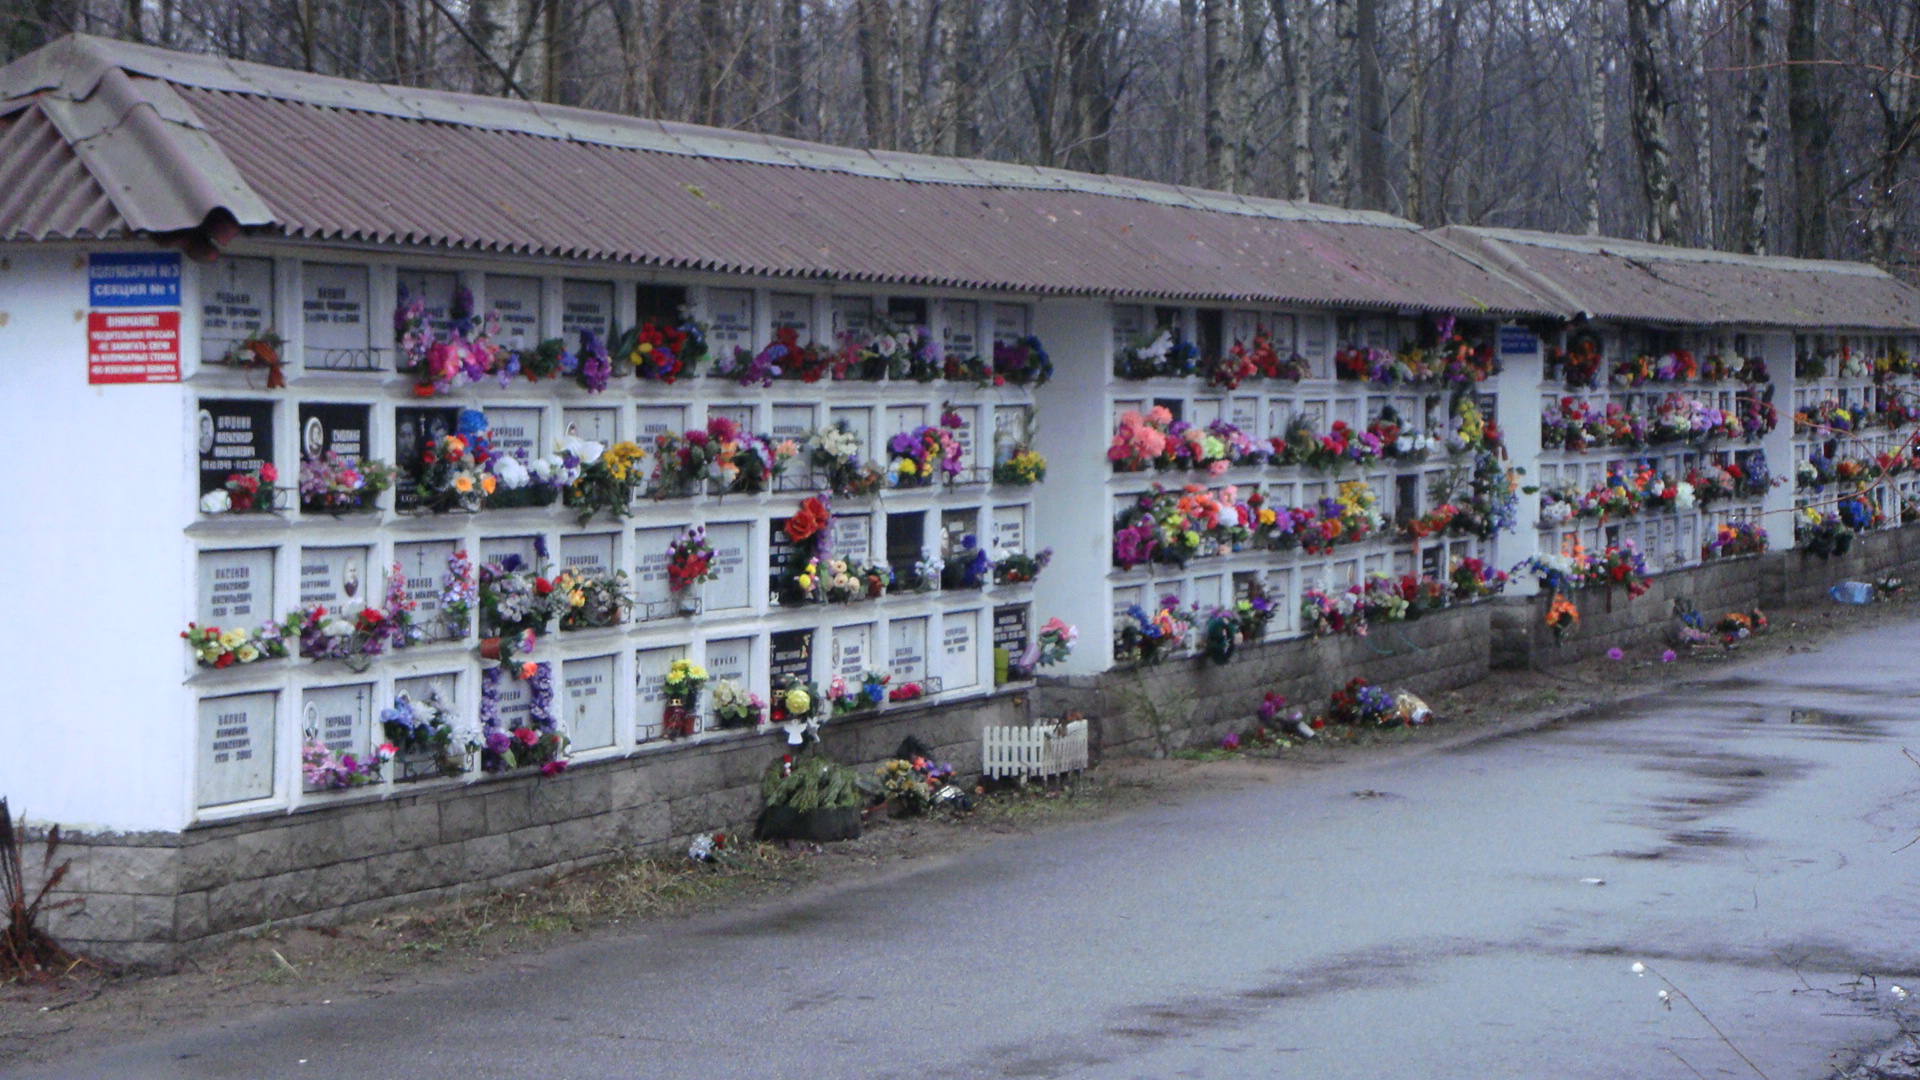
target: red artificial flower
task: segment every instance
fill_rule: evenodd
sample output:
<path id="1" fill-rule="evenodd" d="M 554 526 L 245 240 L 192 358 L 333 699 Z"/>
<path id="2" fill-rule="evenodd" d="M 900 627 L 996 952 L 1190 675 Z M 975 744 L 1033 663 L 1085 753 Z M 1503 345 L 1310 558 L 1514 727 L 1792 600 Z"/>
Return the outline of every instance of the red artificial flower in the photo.
<path id="1" fill-rule="evenodd" d="M 412 389 L 414 396 L 421 398 L 428 398 L 434 396 L 435 392 L 435 387 L 431 384 L 415 384 Z"/>
<path id="2" fill-rule="evenodd" d="M 796 543 L 804 542 L 828 524 L 830 515 L 822 501 L 816 496 L 803 501 L 797 512 L 787 519 L 783 530 L 790 540 Z"/>
<path id="3" fill-rule="evenodd" d="M 231 665 L 236 662 L 236 655 L 231 651 L 227 651 L 222 653 L 213 665 L 216 669 L 223 668 Z"/>
<path id="4" fill-rule="evenodd" d="M 277 468 L 271 463 L 265 463 L 260 468 L 259 473 L 261 481 L 269 484 L 277 482 L 278 477 Z"/>
<path id="5" fill-rule="evenodd" d="M 554 760 L 543 763 L 541 767 L 541 772 L 543 776 L 553 776 L 565 772 L 568 764 L 564 761 Z"/>
<path id="6" fill-rule="evenodd" d="M 513 736 L 524 745 L 533 747 L 538 741 L 539 737 L 537 733 L 530 728 L 523 727 L 513 730 Z"/>
<path id="7" fill-rule="evenodd" d="M 551 581 L 544 577 L 536 577 L 534 583 L 535 592 L 540 595 L 548 595 L 552 593 L 554 587 Z"/>

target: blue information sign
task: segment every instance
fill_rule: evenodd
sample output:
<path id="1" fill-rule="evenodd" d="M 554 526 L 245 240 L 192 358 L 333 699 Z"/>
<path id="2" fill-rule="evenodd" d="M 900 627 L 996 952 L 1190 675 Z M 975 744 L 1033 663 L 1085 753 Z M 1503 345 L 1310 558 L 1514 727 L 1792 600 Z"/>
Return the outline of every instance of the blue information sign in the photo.
<path id="1" fill-rule="evenodd" d="M 1539 347 L 1538 336 L 1523 327 L 1504 326 L 1499 329 L 1498 344 L 1500 354 L 1504 356 L 1522 355 L 1534 353 Z"/>
<path id="2" fill-rule="evenodd" d="M 89 305 L 96 308 L 131 308 L 176 307 L 180 305 L 181 255 L 177 252 L 134 252 L 130 253 L 89 253 Z"/>

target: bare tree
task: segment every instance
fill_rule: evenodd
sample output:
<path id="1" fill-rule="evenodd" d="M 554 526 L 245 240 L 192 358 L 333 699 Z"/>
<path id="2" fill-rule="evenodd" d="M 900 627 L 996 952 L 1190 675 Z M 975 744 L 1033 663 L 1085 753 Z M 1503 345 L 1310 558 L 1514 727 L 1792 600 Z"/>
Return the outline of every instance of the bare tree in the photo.
<path id="1" fill-rule="evenodd" d="M 1331 0 L 1335 46 L 1332 53 L 1328 95 L 1327 182 L 1330 200 L 1342 205 L 1350 204 L 1354 195 L 1352 152 L 1354 117 L 1347 73 L 1357 68 L 1358 50 L 1355 0 Z"/>
<path id="2" fill-rule="evenodd" d="M 1681 239 L 1678 187 L 1674 175 L 1669 131 L 1670 107 L 1659 69 L 1658 42 L 1662 34 L 1669 0 L 1627 0 L 1628 20 L 1628 52 L 1632 93 L 1632 128 L 1641 159 L 1642 187 L 1647 202 L 1649 238 L 1657 243 L 1679 243 Z"/>
<path id="3" fill-rule="evenodd" d="M 1589 235 L 1599 235 L 1601 231 L 1601 186 L 1607 135 L 1606 84 L 1609 65 L 1601 57 L 1606 48 L 1602 0 L 1590 0 L 1585 6 L 1583 65 L 1584 70 L 1583 89 L 1586 125 L 1584 231 Z"/>
<path id="4" fill-rule="evenodd" d="M 1749 0 L 1747 23 L 1746 63 L 1747 103 L 1742 161 L 1741 205 L 1738 221 L 1740 250 L 1750 254 L 1766 254 L 1768 250 L 1769 213 L 1768 166 L 1770 127 L 1768 100 L 1770 87 L 1769 68 L 1769 43 L 1771 32 L 1768 0 Z"/>
<path id="5" fill-rule="evenodd" d="M 1313 199 L 1313 161 L 1311 143 L 1313 123 L 1313 105 L 1312 80 L 1307 67 L 1306 39 L 1311 33 L 1310 0 L 1274 0 L 1283 45 L 1286 97 L 1289 107 L 1289 194 L 1293 199 L 1305 201 Z"/>
<path id="6" fill-rule="evenodd" d="M 1231 191 L 1237 172 L 1233 149 L 1227 134 L 1226 102 L 1230 59 L 1226 34 L 1229 0 L 1203 0 L 1204 126 L 1204 153 L 1203 182 L 1207 187 Z"/>
<path id="7" fill-rule="evenodd" d="M 1794 255 L 1821 259 L 1828 255 L 1829 173 L 1828 157 L 1832 135 L 1819 72 L 1818 0 L 1788 0 L 1787 69 L 1789 123 L 1793 143 L 1794 205 Z"/>
<path id="8" fill-rule="evenodd" d="M 1386 209 L 1389 201 L 1387 177 L 1388 123 L 1385 80 L 1380 57 L 1379 0 L 1350 0 L 1353 9 L 1354 29 L 1353 55 L 1357 70 L 1357 93 L 1353 102 L 1358 139 L 1356 200 L 1358 205 L 1371 209 Z"/>

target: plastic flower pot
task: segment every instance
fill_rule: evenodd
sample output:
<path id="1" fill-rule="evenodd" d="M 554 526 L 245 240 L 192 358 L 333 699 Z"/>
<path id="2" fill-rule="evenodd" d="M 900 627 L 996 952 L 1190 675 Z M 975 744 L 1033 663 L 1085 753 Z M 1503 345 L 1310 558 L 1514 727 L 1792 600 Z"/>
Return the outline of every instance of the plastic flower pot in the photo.
<path id="1" fill-rule="evenodd" d="M 479 648 L 481 657 L 485 659 L 497 661 L 501 660 L 501 637 L 487 637 L 480 640 Z"/>

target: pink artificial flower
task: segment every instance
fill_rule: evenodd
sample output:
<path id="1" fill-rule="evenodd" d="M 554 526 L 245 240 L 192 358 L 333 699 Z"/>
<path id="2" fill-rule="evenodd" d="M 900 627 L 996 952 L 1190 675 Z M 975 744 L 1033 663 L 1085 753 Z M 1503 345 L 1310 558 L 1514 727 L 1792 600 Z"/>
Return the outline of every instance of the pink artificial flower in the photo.
<path id="1" fill-rule="evenodd" d="M 1662 663 L 1672 663 L 1676 661 L 1677 655 L 1675 651 L 1671 649 L 1666 649 L 1661 656 Z"/>
<path id="2" fill-rule="evenodd" d="M 1617 661 L 1624 659 L 1624 651 L 1617 647 L 1607 649 L 1606 656 L 1608 660 Z"/>

